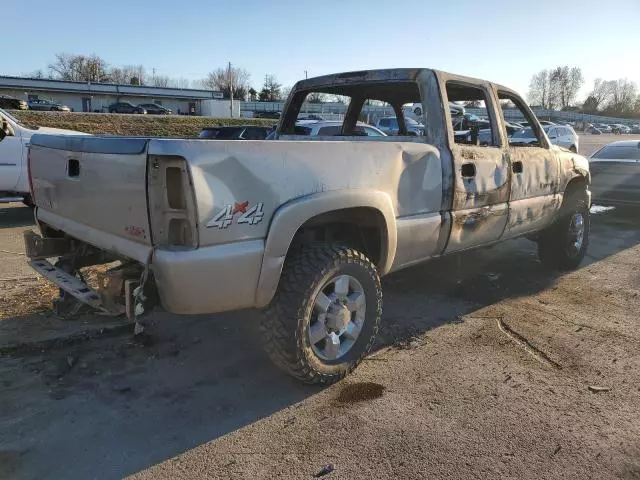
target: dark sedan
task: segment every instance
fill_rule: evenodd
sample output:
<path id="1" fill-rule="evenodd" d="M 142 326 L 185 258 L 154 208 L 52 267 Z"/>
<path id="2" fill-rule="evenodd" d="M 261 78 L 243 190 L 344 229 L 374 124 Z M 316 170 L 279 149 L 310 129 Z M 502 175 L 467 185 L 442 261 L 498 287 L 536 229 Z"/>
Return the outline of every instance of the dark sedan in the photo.
<path id="1" fill-rule="evenodd" d="M 255 126 L 249 125 L 247 126 L 233 126 L 207 127 L 202 130 L 199 135 L 199 138 L 204 139 L 227 140 L 264 140 L 273 129 L 269 127 Z"/>
<path id="2" fill-rule="evenodd" d="M 161 115 L 167 115 L 172 114 L 172 110 L 162 106 L 162 105 L 150 103 L 151 104 L 140 104 L 137 106 L 146 110 L 148 114 Z"/>
<path id="3" fill-rule="evenodd" d="M 148 112 L 144 108 L 132 104 L 128 102 L 117 102 L 109 105 L 108 109 L 109 113 L 117 113 L 138 114 L 145 114 Z"/>
<path id="4" fill-rule="evenodd" d="M 5 109 L 25 110 L 28 109 L 28 104 L 26 101 L 18 99 L 8 95 L 0 95 L 0 108 Z"/>
<path id="5" fill-rule="evenodd" d="M 609 205 L 629 205 L 640 206 L 640 141 L 634 140 L 632 141 L 620 141 L 609 144 L 597 151 L 590 157 L 591 187 L 594 203 Z"/>

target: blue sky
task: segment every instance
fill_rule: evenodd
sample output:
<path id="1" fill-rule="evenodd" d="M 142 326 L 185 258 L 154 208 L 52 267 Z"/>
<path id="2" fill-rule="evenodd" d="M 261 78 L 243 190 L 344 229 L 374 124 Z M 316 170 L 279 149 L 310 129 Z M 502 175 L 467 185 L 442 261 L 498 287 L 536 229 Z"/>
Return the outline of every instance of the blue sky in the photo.
<path id="1" fill-rule="evenodd" d="M 5 2 L 2 8 L 2 28 L 3 48 L 0 52 L 0 74 L 21 75 L 47 66 L 58 52 L 97 54 L 113 65 L 143 64 L 149 71 L 154 67 L 158 75 L 198 79 L 229 61 L 250 71 L 253 86 L 260 88 L 265 74 L 274 74 L 283 85 L 291 85 L 307 71 L 312 76 L 348 70 L 395 67 L 430 67 L 495 81 L 526 93 L 531 75 L 539 70 L 565 64 L 582 67 L 585 78 L 584 94 L 596 76 L 611 79 L 627 77 L 640 85 L 640 0 L 616 0 L 611 2 L 591 0 L 538 0 L 525 2 L 494 0 L 441 0 L 350 0 L 293 1 L 243 0 L 236 1 L 174 0 L 24 0 Z"/>

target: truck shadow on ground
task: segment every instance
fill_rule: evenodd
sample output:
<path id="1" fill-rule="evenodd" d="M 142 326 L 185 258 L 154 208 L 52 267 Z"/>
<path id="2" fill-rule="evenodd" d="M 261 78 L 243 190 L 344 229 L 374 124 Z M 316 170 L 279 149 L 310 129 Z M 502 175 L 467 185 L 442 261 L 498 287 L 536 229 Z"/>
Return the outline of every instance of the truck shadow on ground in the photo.
<path id="1" fill-rule="evenodd" d="M 274 368 L 263 353 L 256 328 L 261 316 L 255 312 L 238 312 L 207 317 L 177 317 L 162 313 L 153 315 L 147 325 L 148 336 L 141 343 L 128 336 L 105 337 L 58 348 L 2 358 L 0 362 L 0 383 L 3 387 L 3 407 L 0 413 L 0 477 L 55 478 L 117 478 L 134 473 L 253 423 L 276 412 L 287 410 L 287 418 L 295 420 L 297 404 L 322 389 L 299 384 Z M 376 348 L 405 342 L 418 335 L 503 299 L 533 294 L 553 285 L 560 275 L 550 273 L 538 263 L 534 244 L 522 239 L 482 251 L 443 259 L 389 276 L 384 280 L 385 304 L 383 326 Z M 595 216 L 588 264 L 640 243 L 640 231 L 632 219 Z"/>
<path id="2" fill-rule="evenodd" d="M 0 229 L 5 228 L 26 227 L 30 227 L 34 225 L 34 216 L 33 209 L 15 203 L 16 206 L 6 207 L 8 206 L 0 206 Z"/>

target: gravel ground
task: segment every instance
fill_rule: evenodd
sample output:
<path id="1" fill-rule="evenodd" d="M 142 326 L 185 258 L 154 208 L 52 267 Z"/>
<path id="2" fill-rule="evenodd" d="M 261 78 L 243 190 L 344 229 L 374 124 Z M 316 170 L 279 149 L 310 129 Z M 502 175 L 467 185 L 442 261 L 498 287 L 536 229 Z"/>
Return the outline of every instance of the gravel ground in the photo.
<path id="1" fill-rule="evenodd" d="M 345 381 L 326 389 L 300 385 L 274 368 L 263 354 L 255 328 L 261 317 L 253 311 L 181 318 L 158 312 L 147 319 L 147 335 L 136 342 L 125 332 L 6 352 L 0 358 L 0 478 L 161 478 L 310 478 L 330 463 L 335 470 L 322 478 L 336 479 L 453 478 L 640 478 L 640 336 L 637 313 L 640 306 L 640 222 L 637 215 L 608 211 L 593 216 L 592 237 L 587 259 L 578 271 L 559 276 L 545 271 L 536 259 L 534 245 L 525 240 L 511 241 L 496 247 L 436 261 L 384 278 L 385 309 L 380 337 L 373 354 Z M 2 319 L 8 325 L 25 321 L 23 316 Z"/>

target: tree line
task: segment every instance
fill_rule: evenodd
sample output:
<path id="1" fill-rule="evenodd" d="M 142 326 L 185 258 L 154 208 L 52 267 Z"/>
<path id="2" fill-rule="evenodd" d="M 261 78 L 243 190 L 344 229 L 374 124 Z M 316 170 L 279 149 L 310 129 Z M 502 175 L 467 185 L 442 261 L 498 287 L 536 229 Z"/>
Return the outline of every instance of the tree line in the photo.
<path id="1" fill-rule="evenodd" d="M 240 100 L 269 101 L 280 101 L 288 95 L 289 89 L 284 87 L 279 83 L 274 75 L 266 75 L 264 83 L 259 92 L 250 85 L 250 74 L 244 69 L 236 67 L 219 68 L 210 72 L 205 78 L 190 81 L 184 78 L 175 78 L 164 75 L 156 75 L 154 71 L 150 72 L 142 65 L 111 66 L 102 58 L 94 54 L 90 55 L 60 53 L 55 55 L 55 60 L 48 65 L 48 75 L 41 69 L 24 75 L 33 78 L 46 78 L 69 81 L 99 83 L 109 83 L 176 88 L 199 88 L 218 91 L 222 92 L 224 98 L 230 98 L 233 91 L 233 98 Z"/>
<path id="2" fill-rule="evenodd" d="M 531 77 L 529 89 L 529 102 L 532 106 L 555 110 L 570 110 L 585 113 L 624 117 L 640 116 L 640 96 L 635 83 L 627 79 L 609 80 L 598 78 L 594 80 L 593 88 L 589 92 L 585 100 L 581 102 L 576 101 L 577 95 L 584 83 L 583 73 L 579 67 L 560 66 L 555 68 L 542 70 Z"/>

